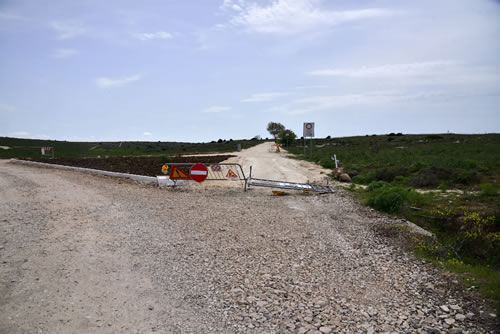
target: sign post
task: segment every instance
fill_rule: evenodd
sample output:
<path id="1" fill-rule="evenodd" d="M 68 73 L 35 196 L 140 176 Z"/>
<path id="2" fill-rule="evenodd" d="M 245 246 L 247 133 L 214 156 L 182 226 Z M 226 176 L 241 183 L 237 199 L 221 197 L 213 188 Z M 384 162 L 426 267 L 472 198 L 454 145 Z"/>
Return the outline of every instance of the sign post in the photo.
<path id="1" fill-rule="evenodd" d="M 54 147 L 41 147 L 41 155 L 46 155 L 47 152 L 50 151 L 52 152 L 52 158 L 54 158 Z"/>
<path id="2" fill-rule="evenodd" d="M 310 157 L 312 160 L 312 139 L 314 136 L 314 122 L 305 122 L 303 127 L 304 147 L 304 158 L 305 156 L 305 149 L 306 137 L 310 137 L 311 139 L 310 146 Z"/>

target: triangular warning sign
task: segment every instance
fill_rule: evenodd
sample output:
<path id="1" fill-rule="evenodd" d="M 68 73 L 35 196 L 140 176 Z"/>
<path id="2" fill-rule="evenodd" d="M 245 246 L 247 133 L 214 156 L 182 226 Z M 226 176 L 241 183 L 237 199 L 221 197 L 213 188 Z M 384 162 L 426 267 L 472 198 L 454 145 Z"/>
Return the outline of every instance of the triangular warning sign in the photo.
<path id="1" fill-rule="evenodd" d="M 177 167 L 176 166 L 172 166 L 170 175 L 170 179 L 190 179 L 190 176 L 186 173 Z"/>
<path id="2" fill-rule="evenodd" d="M 230 169 L 229 169 L 226 175 L 226 178 L 237 178 L 238 176 Z"/>

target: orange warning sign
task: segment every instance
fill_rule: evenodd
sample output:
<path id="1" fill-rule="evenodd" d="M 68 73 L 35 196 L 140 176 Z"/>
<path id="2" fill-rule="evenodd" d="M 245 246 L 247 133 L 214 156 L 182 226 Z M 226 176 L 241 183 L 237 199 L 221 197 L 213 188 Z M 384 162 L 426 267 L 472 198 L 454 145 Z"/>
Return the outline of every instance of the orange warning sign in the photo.
<path id="1" fill-rule="evenodd" d="M 231 169 L 229 169 L 226 175 L 226 178 L 238 178 L 238 174 L 237 176 Z"/>
<path id="2" fill-rule="evenodd" d="M 169 169 L 168 165 L 163 165 L 161 169 L 163 174 L 168 174 L 168 169 Z"/>
<path id="3" fill-rule="evenodd" d="M 190 179 L 190 177 L 188 174 L 177 167 L 173 165 L 171 169 L 170 175 L 170 179 Z"/>

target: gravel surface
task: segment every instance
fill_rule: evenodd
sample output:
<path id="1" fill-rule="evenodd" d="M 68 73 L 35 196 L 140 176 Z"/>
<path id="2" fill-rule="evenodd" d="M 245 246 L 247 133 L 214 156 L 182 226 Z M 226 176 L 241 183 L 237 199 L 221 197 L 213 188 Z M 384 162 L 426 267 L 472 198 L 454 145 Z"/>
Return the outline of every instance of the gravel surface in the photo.
<path id="1" fill-rule="evenodd" d="M 394 244 L 394 240 L 378 233 L 378 228 L 392 220 L 358 204 L 341 191 L 331 195 L 293 193 L 288 196 L 272 196 L 268 189 L 253 189 L 245 193 L 240 187 L 202 186 L 195 184 L 175 189 L 153 187 L 103 176 L 91 176 L 84 173 L 16 165 L 0 160 L 0 333 L 369 333 L 495 333 L 496 316 L 477 303 L 455 282 Z"/>

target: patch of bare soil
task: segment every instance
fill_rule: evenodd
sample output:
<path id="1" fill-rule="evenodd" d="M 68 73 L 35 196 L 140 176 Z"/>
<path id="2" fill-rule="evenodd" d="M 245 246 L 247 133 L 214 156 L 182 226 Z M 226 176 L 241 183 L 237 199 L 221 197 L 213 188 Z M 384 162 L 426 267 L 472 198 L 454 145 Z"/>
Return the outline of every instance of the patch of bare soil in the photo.
<path id="1" fill-rule="evenodd" d="M 95 169 L 108 171 L 125 173 L 149 176 L 154 176 L 161 175 L 161 168 L 164 163 L 161 157 L 107 157 L 105 158 L 66 158 L 32 159 L 30 160 L 34 161 L 69 166 Z M 209 156 L 178 156 L 169 158 L 174 162 L 181 163 L 196 163 L 200 162 L 211 163 L 217 163 L 232 157 L 232 155 L 211 155 Z"/>

